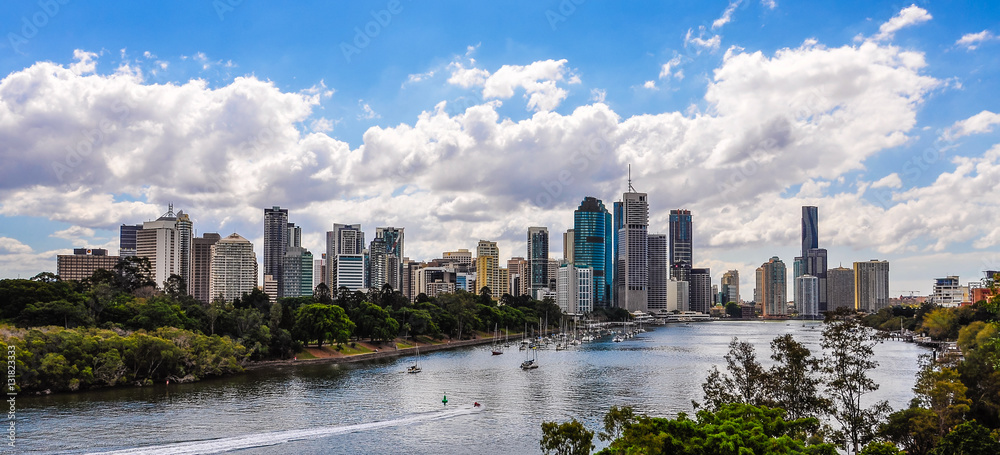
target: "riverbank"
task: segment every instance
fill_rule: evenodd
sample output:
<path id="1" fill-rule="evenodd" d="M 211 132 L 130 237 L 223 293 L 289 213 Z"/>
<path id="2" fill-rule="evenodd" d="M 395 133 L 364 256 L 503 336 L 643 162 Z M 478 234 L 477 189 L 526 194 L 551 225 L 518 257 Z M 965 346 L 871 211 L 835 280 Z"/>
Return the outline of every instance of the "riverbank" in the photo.
<path id="1" fill-rule="evenodd" d="M 255 370 L 278 366 L 329 364 L 360 362 L 388 358 L 416 355 L 418 351 L 422 353 L 426 353 L 471 346 L 487 345 L 493 343 L 493 339 L 489 337 L 482 337 L 474 339 L 456 341 L 451 340 L 435 344 L 426 344 L 404 348 L 381 348 L 376 352 L 363 353 L 350 355 L 340 355 L 325 357 L 317 357 L 308 359 L 276 360 L 254 362 L 244 367 L 248 370 Z M 519 334 L 510 336 L 510 341 L 519 343 L 524 335 Z"/>

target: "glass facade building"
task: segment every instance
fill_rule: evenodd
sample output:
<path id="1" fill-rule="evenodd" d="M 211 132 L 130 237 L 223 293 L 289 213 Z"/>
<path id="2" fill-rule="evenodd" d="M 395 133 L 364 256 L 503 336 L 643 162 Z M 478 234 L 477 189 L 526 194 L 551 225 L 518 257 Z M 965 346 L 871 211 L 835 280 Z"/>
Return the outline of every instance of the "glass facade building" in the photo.
<path id="1" fill-rule="evenodd" d="M 614 229 L 612 217 L 601 200 L 591 197 L 586 197 L 574 213 L 574 258 L 576 267 L 588 267 L 593 269 L 593 293 L 595 306 L 608 306 L 611 292 L 610 286 L 614 282 L 613 271 L 613 247 Z"/>

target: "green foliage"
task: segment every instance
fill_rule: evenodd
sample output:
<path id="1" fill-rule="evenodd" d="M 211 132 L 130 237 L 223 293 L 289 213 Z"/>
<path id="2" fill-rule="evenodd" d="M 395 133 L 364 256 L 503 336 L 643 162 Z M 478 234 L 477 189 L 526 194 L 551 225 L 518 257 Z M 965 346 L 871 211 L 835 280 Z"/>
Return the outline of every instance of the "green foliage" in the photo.
<path id="1" fill-rule="evenodd" d="M 595 447 L 592 442 L 594 433 L 586 429 L 583 424 L 575 419 L 559 424 L 552 422 L 543 422 L 541 426 L 543 434 L 540 444 L 543 454 L 572 455 L 587 455 Z"/>
<path id="2" fill-rule="evenodd" d="M 823 334 L 822 345 L 826 352 L 822 367 L 827 392 L 832 399 L 833 409 L 832 415 L 842 428 L 837 433 L 837 439 L 844 442 L 845 446 L 855 452 L 875 438 L 878 426 L 891 409 L 886 401 L 880 401 L 867 408 L 862 403 L 862 398 L 880 387 L 868 376 L 868 372 L 878 366 L 878 362 L 874 360 L 874 346 L 881 341 L 870 328 L 864 326 L 859 319 L 849 312 L 840 310 L 829 315 Z"/>
<path id="3" fill-rule="evenodd" d="M 706 407 L 710 410 L 717 410 L 728 404 L 735 403 L 743 403 L 756 406 L 768 404 L 769 400 L 766 387 L 761 386 L 769 383 L 767 373 L 757 360 L 755 350 L 752 344 L 740 341 L 734 336 L 729 345 L 729 351 L 725 357 L 728 373 L 722 373 L 714 366 L 703 386 Z"/>
<path id="4" fill-rule="evenodd" d="M 889 414 L 887 421 L 879 428 L 879 436 L 903 448 L 908 455 L 927 455 L 937 444 L 940 439 L 938 432 L 938 416 L 931 410 L 915 406 Z"/>
<path id="5" fill-rule="evenodd" d="M 399 333 L 399 325 L 397 321 L 391 317 L 387 310 L 373 303 L 367 302 L 362 302 L 349 314 L 351 319 L 356 325 L 354 335 L 360 338 L 369 338 L 374 341 L 385 340 L 390 340 L 396 337 Z"/>
<path id="6" fill-rule="evenodd" d="M 800 437 L 805 428 L 814 427 L 819 423 L 813 418 L 785 421 L 783 410 L 740 404 L 728 404 L 722 406 L 715 412 L 704 410 L 697 412 L 697 420 L 691 420 L 683 412 L 675 419 L 655 418 L 642 415 L 624 426 L 622 436 L 598 453 L 607 455 L 629 453 L 640 453 L 649 455 L 666 454 L 716 454 L 723 455 L 754 454 L 816 454 L 833 455 L 837 452 L 833 445 L 823 443 L 810 445 Z"/>
<path id="7" fill-rule="evenodd" d="M 925 355 L 922 359 L 921 369 L 917 376 L 916 384 L 913 389 L 915 393 L 914 404 L 930 409 L 937 416 L 937 432 L 939 436 L 943 436 L 953 427 L 963 421 L 963 417 L 970 409 L 971 402 L 966 397 L 967 387 L 960 381 L 959 374 L 955 369 L 942 366 L 934 362 Z"/>
<path id="8" fill-rule="evenodd" d="M 246 349 L 228 338 L 216 336 L 210 337 L 182 329 L 163 328 L 150 332 L 142 331 L 124 335 L 108 330 L 90 328 L 68 329 L 55 327 L 27 330 L 16 330 L 4 325 L 0 330 L 3 345 L 14 345 L 17 350 L 17 367 L 20 388 L 27 391 L 40 390 L 67 391 L 164 380 L 169 377 L 192 376 L 198 378 L 242 371 L 242 364 L 246 359 Z"/>
<path id="9" fill-rule="evenodd" d="M 818 377 L 821 367 L 820 360 L 811 356 L 811 352 L 789 334 L 775 338 L 771 343 L 772 358 L 776 363 L 768 373 L 769 395 L 773 406 L 785 409 L 789 418 L 794 419 L 809 417 L 817 417 L 828 413 L 832 404 L 830 400 L 821 395 L 822 379 Z"/>
<path id="10" fill-rule="evenodd" d="M 896 446 L 888 442 L 874 442 L 865 446 L 858 455 L 903 455 L 904 453 L 899 450 Z"/>
<path id="11" fill-rule="evenodd" d="M 1000 443 L 996 432 L 991 433 L 989 429 L 979 424 L 975 421 L 970 421 L 961 424 L 943 438 L 938 447 L 931 451 L 931 455 L 995 455 L 1000 453 Z"/>
<path id="12" fill-rule="evenodd" d="M 342 343 L 346 342 L 355 328 L 355 324 L 348 318 L 344 310 L 336 305 L 311 304 L 300 308 L 296 318 L 294 333 L 297 333 L 296 337 L 306 343 L 316 340 L 318 348 L 322 346 L 323 342 L 329 340 L 333 342 Z"/>
<path id="13" fill-rule="evenodd" d="M 603 431 L 599 434 L 599 438 L 603 441 L 610 441 L 619 438 L 623 429 L 627 426 L 635 422 L 636 418 L 633 408 L 629 406 L 622 407 L 612 406 L 606 414 L 603 419 L 604 426 Z"/>

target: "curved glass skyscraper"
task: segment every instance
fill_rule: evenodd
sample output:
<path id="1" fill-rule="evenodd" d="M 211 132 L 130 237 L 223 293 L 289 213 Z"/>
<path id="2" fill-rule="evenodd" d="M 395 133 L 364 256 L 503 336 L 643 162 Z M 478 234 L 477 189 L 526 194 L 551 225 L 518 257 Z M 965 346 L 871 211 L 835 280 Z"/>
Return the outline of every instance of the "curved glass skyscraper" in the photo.
<path id="1" fill-rule="evenodd" d="M 613 221 L 612 217 L 601 200 L 593 197 L 585 197 L 574 214 L 574 264 L 579 267 L 591 267 L 593 271 L 593 289 L 595 306 L 608 306 L 610 295 L 610 286 L 613 282 Z"/>

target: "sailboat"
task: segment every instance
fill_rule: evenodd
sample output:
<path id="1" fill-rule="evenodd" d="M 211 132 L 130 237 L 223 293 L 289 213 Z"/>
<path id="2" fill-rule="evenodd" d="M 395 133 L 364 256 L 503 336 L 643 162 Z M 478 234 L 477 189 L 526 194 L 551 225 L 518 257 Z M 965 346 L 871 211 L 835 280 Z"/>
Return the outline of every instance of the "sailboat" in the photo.
<path id="1" fill-rule="evenodd" d="M 530 348 L 529 350 L 532 354 L 530 359 L 527 358 L 527 352 L 526 355 L 526 360 L 521 363 L 520 368 L 523 370 L 538 369 L 537 356 L 537 348 Z"/>
<path id="2" fill-rule="evenodd" d="M 493 342 L 492 355 L 499 355 L 503 354 L 502 346 L 499 343 L 498 325 L 495 325 L 494 337 Z"/>
<path id="3" fill-rule="evenodd" d="M 416 354 L 415 361 L 414 359 L 414 364 L 408 367 L 407 372 L 413 374 L 421 372 L 421 368 L 418 363 L 419 359 L 419 346 L 415 346 Z"/>

